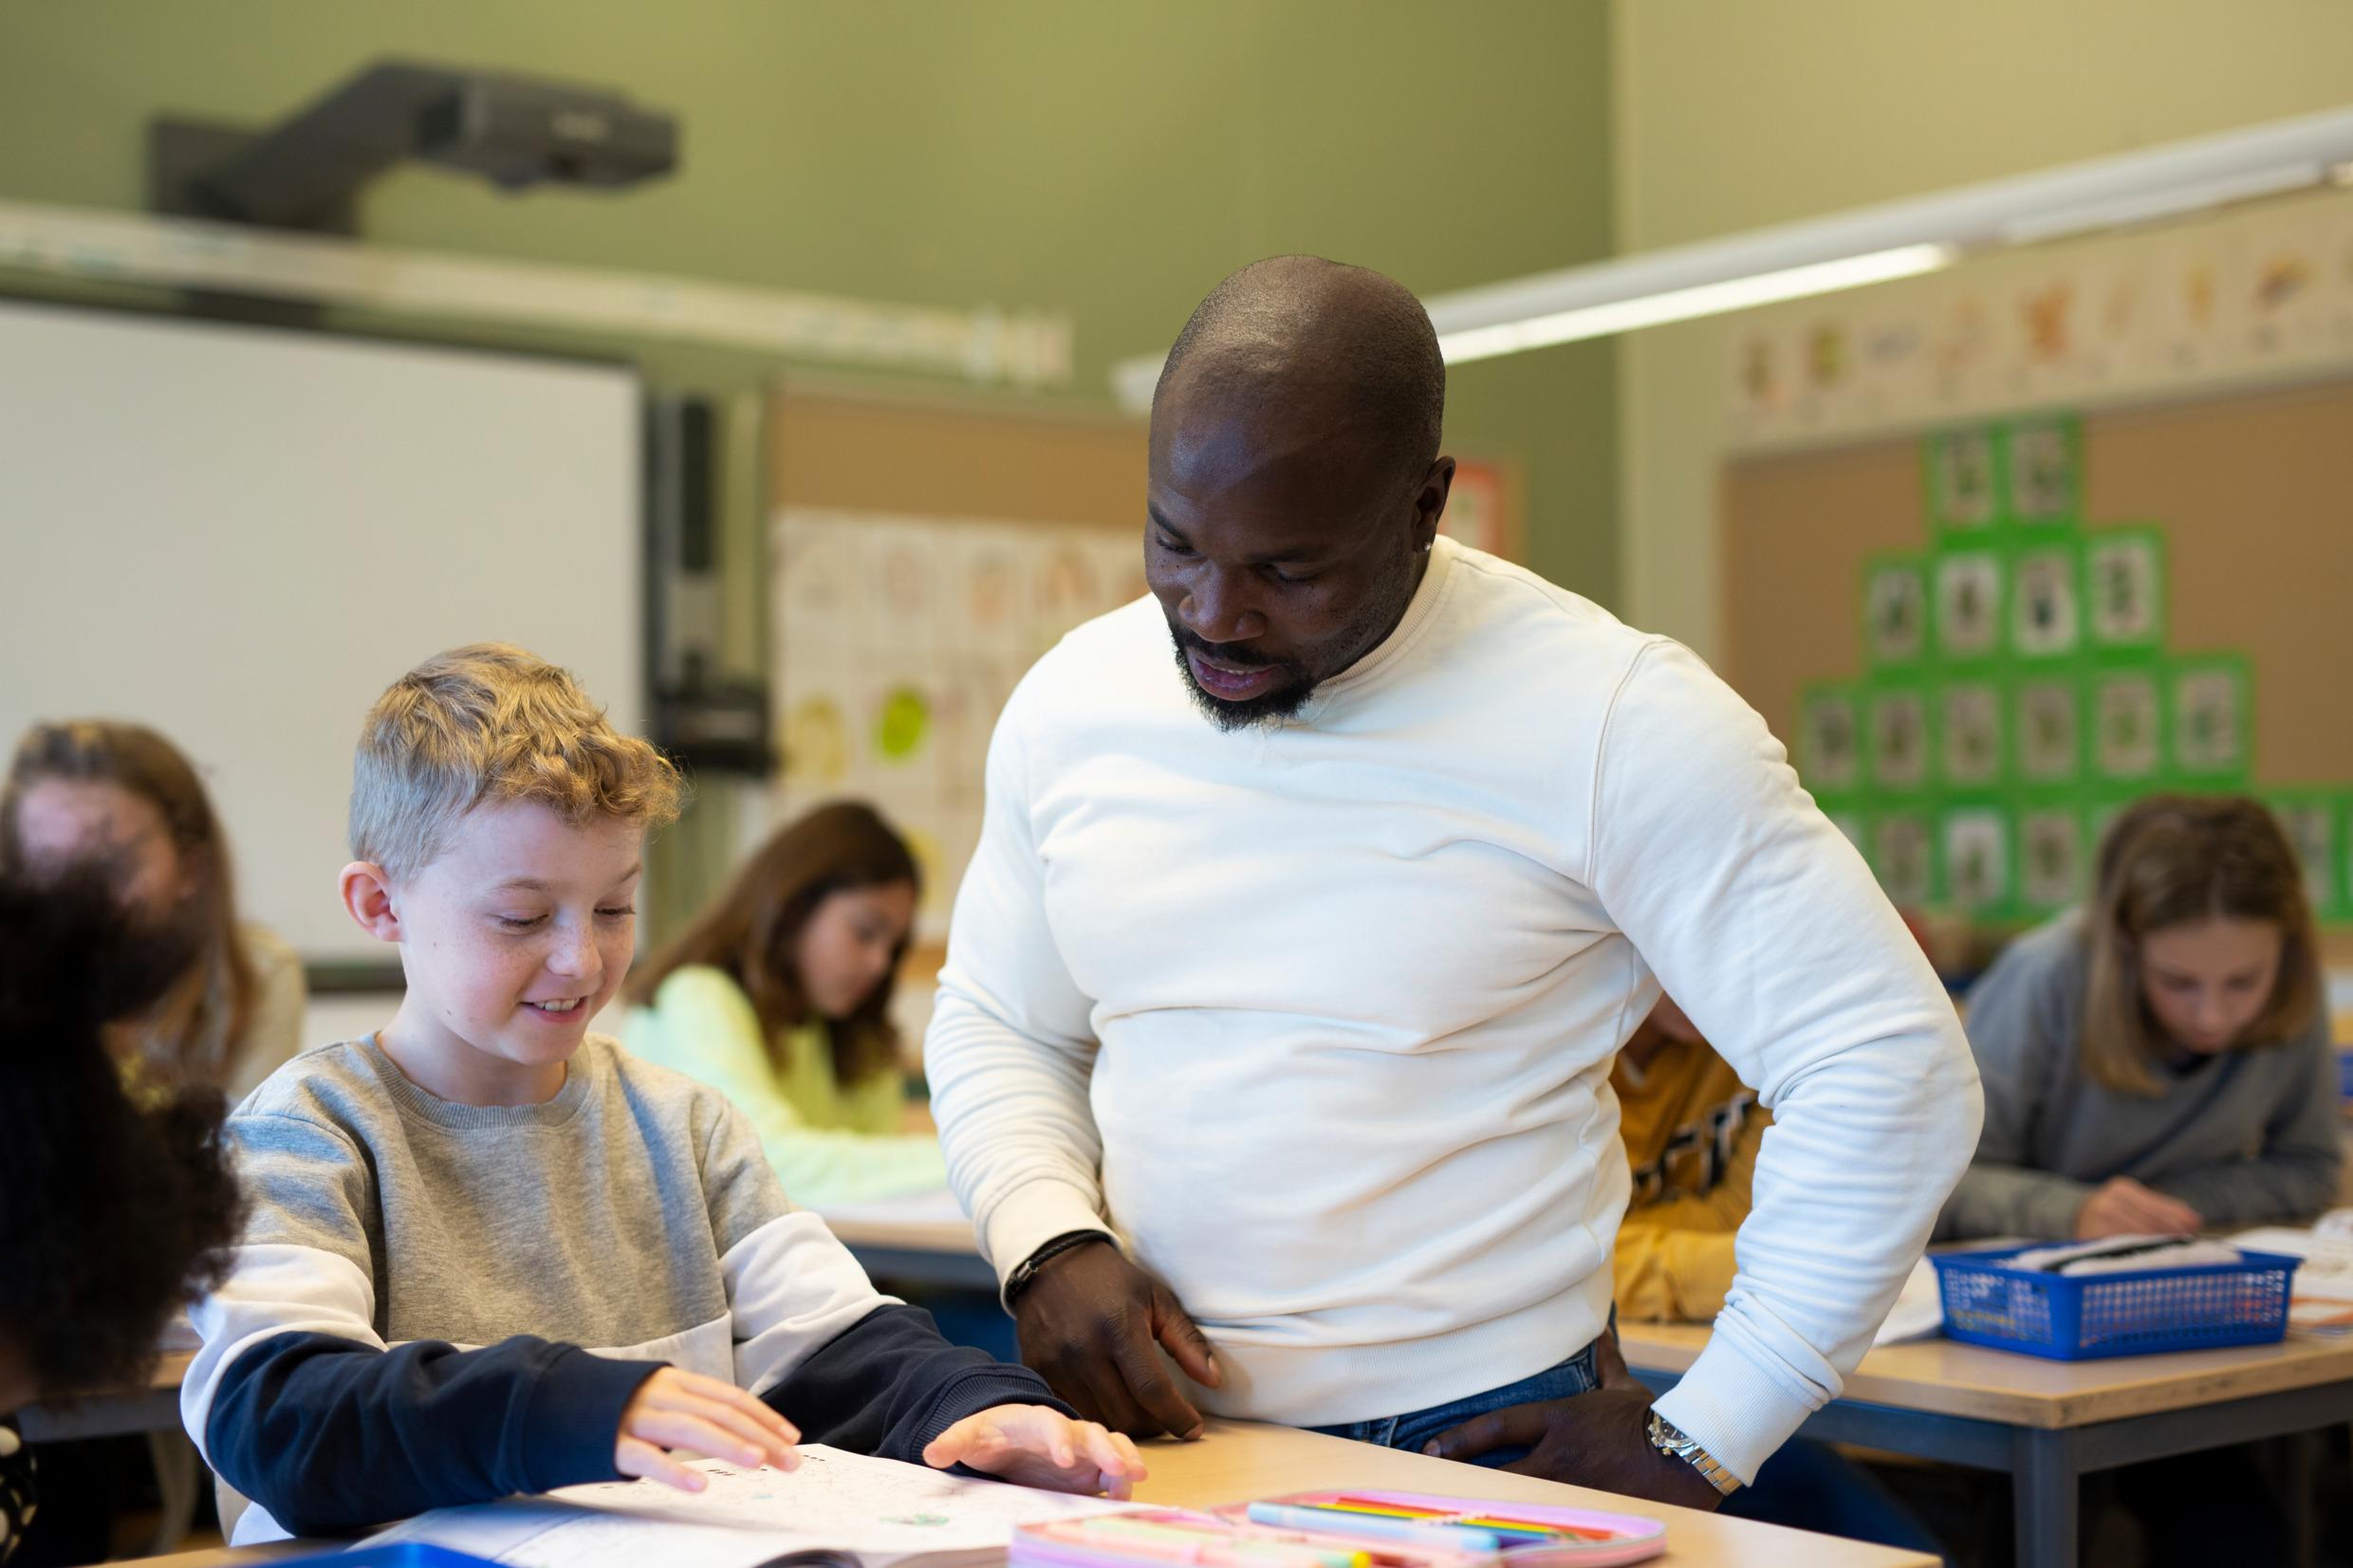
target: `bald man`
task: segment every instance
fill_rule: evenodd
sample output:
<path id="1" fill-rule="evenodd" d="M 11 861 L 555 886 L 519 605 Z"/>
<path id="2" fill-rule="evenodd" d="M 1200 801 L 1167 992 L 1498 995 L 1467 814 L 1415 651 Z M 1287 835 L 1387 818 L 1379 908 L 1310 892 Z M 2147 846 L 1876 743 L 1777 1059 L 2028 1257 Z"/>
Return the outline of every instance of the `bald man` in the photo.
<path id="1" fill-rule="evenodd" d="M 1204 1412 L 1288 1423 L 1698 1506 L 1749 1479 L 1858 1360 L 1975 1145 L 1981 1105 L 1974 1068 L 1946 994 L 1855 852 L 1807 798 L 1760 719 L 1692 655 L 1518 567 L 1437 535 L 1455 464 L 1439 453 L 1445 371 L 1428 318 L 1408 291 L 1376 272 L 1294 256 L 1244 268 L 1202 302 L 1171 352 L 1153 404 L 1144 555 L 1151 596 L 1077 629 L 1030 671 L 1002 714 L 990 750 L 984 836 L 962 885 L 926 1052 L 951 1175 L 1015 1316 L 1024 1354 L 1080 1411 L 1135 1434 L 1197 1435 Z M 1676 1390 L 1656 1401 L 1625 1374 L 1610 1337 L 1611 1245 L 1630 1188 L 1607 1075 L 1664 983 L 1772 1114 L 1734 1282 L 1708 1349 Z"/>

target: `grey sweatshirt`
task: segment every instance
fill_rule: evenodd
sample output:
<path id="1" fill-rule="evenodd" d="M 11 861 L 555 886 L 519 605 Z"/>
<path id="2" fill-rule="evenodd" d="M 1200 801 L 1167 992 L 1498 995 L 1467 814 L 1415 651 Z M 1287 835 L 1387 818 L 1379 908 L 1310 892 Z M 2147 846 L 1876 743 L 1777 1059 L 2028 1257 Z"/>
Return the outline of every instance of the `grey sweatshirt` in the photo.
<path id="1" fill-rule="evenodd" d="M 255 1503 L 235 1526 L 236 1543 L 357 1527 L 437 1506 L 613 1478 L 619 1418 L 640 1383 L 665 1363 L 738 1384 L 779 1410 L 811 1440 L 909 1461 L 958 1417 L 1005 1402 L 1059 1405 L 1034 1373 L 945 1342 L 923 1312 L 880 1295 L 819 1218 L 789 1204 L 746 1119 L 714 1090 L 623 1053 L 611 1039 L 592 1034 L 572 1060 L 563 1090 L 542 1105 L 478 1107 L 439 1099 L 410 1081 L 371 1040 L 324 1046 L 284 1066 L 237 1108 L 225 1133 L 251 1209 L 229 1276 L 192 1315 L 204 1342 L 182 1385 L 183 1420 L 212 1467 Z"/>
<path id="2" fill-rule="evenodd" d="M 2081 911 L 2067 913 L 2018 939 L 1989 969 L 1970 996 L 1967 1028 L 1985 1087 L 1985 1119 L 1974 1161 L 1944 1207 L 1936 1234 L 1944 1240 L 1992 1236 L 2067 1237 L 2082 1204 L 2108 1178 L 2124 1175 L 2191 1205 L 2213 1229 L 2316 1214 L 2332 1202 L 2343 1158 L 2337 1104 L 2337 1076 L 2325 1010 L 2290 1040 L 2220 1053 L 2179 1072 L 2154 1068 L 2162 1092 L 2153 1097 L 2108 1089 L 2087 1077 L 2079 1061 L 2090 955 Z"/>

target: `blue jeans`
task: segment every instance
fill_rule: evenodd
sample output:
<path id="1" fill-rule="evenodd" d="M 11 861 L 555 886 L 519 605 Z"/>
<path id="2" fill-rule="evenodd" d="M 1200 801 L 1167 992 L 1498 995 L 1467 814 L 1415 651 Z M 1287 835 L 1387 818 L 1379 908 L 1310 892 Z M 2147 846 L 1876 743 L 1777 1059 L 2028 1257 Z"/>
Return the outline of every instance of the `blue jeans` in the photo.
<path id="1" fill-rule="evenodd" d="M 1570 1357 L 1536 1374 L 1488 1392 L 1412 1412 L 1313 1429 L 1325 1434 L 1417 1452 L 1435 1437 L 1481 1414 L 1514 1406 L 1567 1398 L 1592 1392 L 1599 1385 L 1594 1346 L 1590 1344 Z M 1471 1462 L 1497 1468 L 1527 1457 L 1529 1448 L 1508 1447 L 1490 1450 Z"/>

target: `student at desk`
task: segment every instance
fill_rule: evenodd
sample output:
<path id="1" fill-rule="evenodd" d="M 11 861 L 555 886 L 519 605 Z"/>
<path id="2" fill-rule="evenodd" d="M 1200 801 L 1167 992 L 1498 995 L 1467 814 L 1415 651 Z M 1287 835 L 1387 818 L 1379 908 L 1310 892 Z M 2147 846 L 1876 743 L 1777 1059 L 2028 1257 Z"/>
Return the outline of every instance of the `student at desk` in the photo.
<path id="1" fill-rule="evenodd" d="M 889 1006 L 919 896 L 919 871 L 904 841 L 871 806 L 846 802 L 819 807 L 780 830 L 747 862 L 719 900 L 633 980 L 622 1041 L 633 1053 L 716 1087 L 748 1116 L 788 1195 L 811 1209 L 934 1190 L 946 1186 L 946 1166 L 936 1137 L 900 1133 L 904 1084 Z"/>
<path id="2" fill-rule="evenodd" d="M 1967 1029 L 1985 1083 L 1986 1116 L 1974 1162 L 1945 1205 L 1940 1236 L 2073 1238 L 2236 1228 L 2266 1220 L 2312 1216 L 2330 1206 L 2341 1168 L 2336 1066 L 2321 993 L 2313 924 L 2297 860 L 2270 811 L 2248 797 L 2151 796 L 2120 815 L 2102 843 L 2094 901 L 2022 937 L 1996 961 L 1971 995 Z"/>
<path id="3" fill-rule="evenodd" d="M 167 1315 L 216 1273 L 234 1227 L 238 1197 L 217 1142 L 221 1097 L 206 1089 L 177 1090 L 145 1105 L 129 1098 L 102 1040 L 106 1024 L 150 1007 L 187 961 L 186 929 L 142 928 L 126 919 L 111 887 L 95 876 L 42 886 L 0 878 L 0 1562 L 13 1556 L 36 1518 L 35 1458 L 6 1415 L 43 1394 L 103 1388 L 144 1376 Z M 80 1560 L 105 1545 L 70 1533 L 89 1523 L 50 1510 L 34 1551 L 56 1560 Z"/>
<path id="4" fill-rule="evenodd" d="M 72 865 L 102 859 L 116 870 L 122 896 L 153 916 L 195 921 L 196 939 L 185 968 L 141 1016 L 108 1025 L 108 1042 L 134 1093 L 159 1096 L 169 1082 L 185 1081 L 225 1090 L 233 1105 L 299 1049 L 306 997 L 301 964 L 290 947 L 266 928 L 237 920 L 229 842 L 195 766 L 167 738 L 142 725 L 84 718 L 32 726 L 19 741 L 0 795 L 0 865 L 46 878 Z"/>
<path id="5" fill-rule="evenodd" d="M 819 1218 L 788 1203 L 743 1117 L 710 1087 L 630 1056 L 587 1026 L 626 977 L 646 832 L 676 815 L 676 771 L 649 743 L 617 732 L 568 673 L 511 646 L 484 643 L 440 655 L 394 682 L 368 715 L 355 762 L 349 863 L 339 887 L 354 922 L 399 950 L 407 987 L 394 1018 L 371 1035 L 306 1051 L 246 1100 L 225 1132 L 250 1209 L 227 1277 L 193 1314 L 203 1342 L 181 1391 L 183 1423 L 221 1479 L 254 1503 L 235 1524 L 235 1543 L 363 1526 L 436 1507 L 633 1475 L 698 1492 L 706 1484 L 686 1455 L 792 1468 L 799 1438 L 1067 1490 L 1125 1489 L 1144 1469 L 1126 1439 L 1070 1418 L 1035 1374 L 946 1343 L 922 1313 L 880 1294 Z"/>

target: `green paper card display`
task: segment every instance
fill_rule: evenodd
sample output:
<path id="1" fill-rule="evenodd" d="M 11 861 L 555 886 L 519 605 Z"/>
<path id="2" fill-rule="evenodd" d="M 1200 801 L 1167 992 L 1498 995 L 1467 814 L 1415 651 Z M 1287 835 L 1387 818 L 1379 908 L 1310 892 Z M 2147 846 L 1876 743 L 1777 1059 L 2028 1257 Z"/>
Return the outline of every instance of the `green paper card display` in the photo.
<path id="1" fill-rule="evenodd" d="M 2010 913 L 2017 897 L 2014 836 L 2010 812 L 1998 802 L 1950 802 L 1940 816 L 1938 836 L 1945 898 L 1954 907 L 1985 918 L 2001 918 Z"/>
<path id="2" fill-rule="evenodd" d="M 2154 789 L 2161 784 L 2166 756 L 2166 671 L 2152 661 L 2099 668 L 2086 676 L 2084 709 L 2092 776 L 2103 783 Z"/>
<path id="3" fill-rule="evenodd" d="M 1998 550 L 1986 548 L 1953 551 L 1935 557 L 1931 568 L 1932 621 L 1936 653 L 1941 660 L 1957 664 L 1989 659 L 2004 651 L 2006 557 Z"/>
<path id="4" fill-rule="evenodd" d="M 1956 680 L 1939 687 L 1936 721 L 1939 782 L 1951 789 L 1982 790 L 1998 786 L 2006 777 L 2008 759 L 2003 689 L 1990 680 Z"/>
<path id="5" fill-rule="evenodd" d="M 1905 795 L 1925 791 L 1932 779 L 1933 714 L 1925 691 L 1918 685 L 1900 684 L 1871 687 L 1865 695 L 1863 721 L 1864 761 L 1868 782 L 1880 792 Z"/>
<path id="6" fill-rule="evenodd" d="M 2028 797 L 2021 802 L 2018 813 L 2019 906 L 2022 912 L 2040 917 L 2080 903 L 2087 895 L 2092 857 L 2086 815 L 2072 796 L 2050 798 Z"/>
<path id="7" fill-rule="evenodd" d="M 2351 871 L 2344 838 L 2348 802 L 2353 800 L 2353 793 L 2320 788 L 2265 789 L 2264 795 L 2303 867 L 2307 895 L 2317 917 L 2333 920 L 2344 917 L 2353 891 L 2348 891 L 2347 873 Z"/>
<path id="8" fill-rule="evenodd" d="M 1862 720 L 1856 689 L 1841 683 L 1823 683 L 1808 687 L 1801 698 L 1800 773 L 1808 789 L 1818 795 L 1854 790 L 1862 782 Z"/>
<path id="9" fill-rule="evenodd" d="M 2079 542 L 2071 536 L 2035 542 L 2013 555 L 2010 600 L 2010 651 L 2023 660 L 2044 660 L 2073 657 L 2083 646 L 2083 557 Z"/>
<path id="10" fill-rule="evenodd" d="M 1936 869 L 1936 837 L 1931 816 L 1923 807 L 1881 810 L 1870 821 L 1871 850 L 1869 860 L 1890 902 L 1899 907 L 1916 908 L 1932 903 L 1937 895 Z"/>
<path id="11" fill-rule="evenodd" d="M 2003 433 L 2001 460 L 2003 516 L 2025 530 L 2075 523 L 2082 515 L 2082 434 L 2080 421 L 2070 416 L 2056 415 L 2011 422 Z"/>
<path id="12" fill-rule="evenodd" d="M 2084 776 L 2085 729 L 2084 719 L 2084 684 L 2079 673 L 2068 668 L 2023 675 L 2010 690 L 2010 719 L 2015 780 L 2029 786 L 2070 785 Z"/>
<path id="13" fill-rule="evenodd" d="M 2084 536 L 2084 634 L 2085 647 L 2095 650 L 2156 650 L 2161 646 L 2168 615 L 2167 557 L 2163 533 L 2152 526 L 2090 529 Z"/>
<path id="14" fill-rule="evenodd" d="M 2195 788 L 2243 787 L 2252 757 L 2253 723 L 2251 686 L 2245 657 L 2232 653 L 2185 656 L 2173 662 L 2169 685 L 2170 755 L 2175 775 Z"/>
<path id="15" fill-rule="evenodd" d="M 1875 557 L 1864 565 L 1862 593 L 1867 663 L 1877 669 L 1905 669 L 1918 666 L 1927 652 L 1929 618 L 1925 564 L 1918 555 Z"/>
<path id="16" fill-rule="evenodd" d="M 1991 429 L 1976 428 L 1932 434 L 1924 444 L 1924 474 L 1931 523 L 1940 541 L 1957 536 L 1989 538 L 2000 516 L 2002 504 L 1999 444 Z"/>

